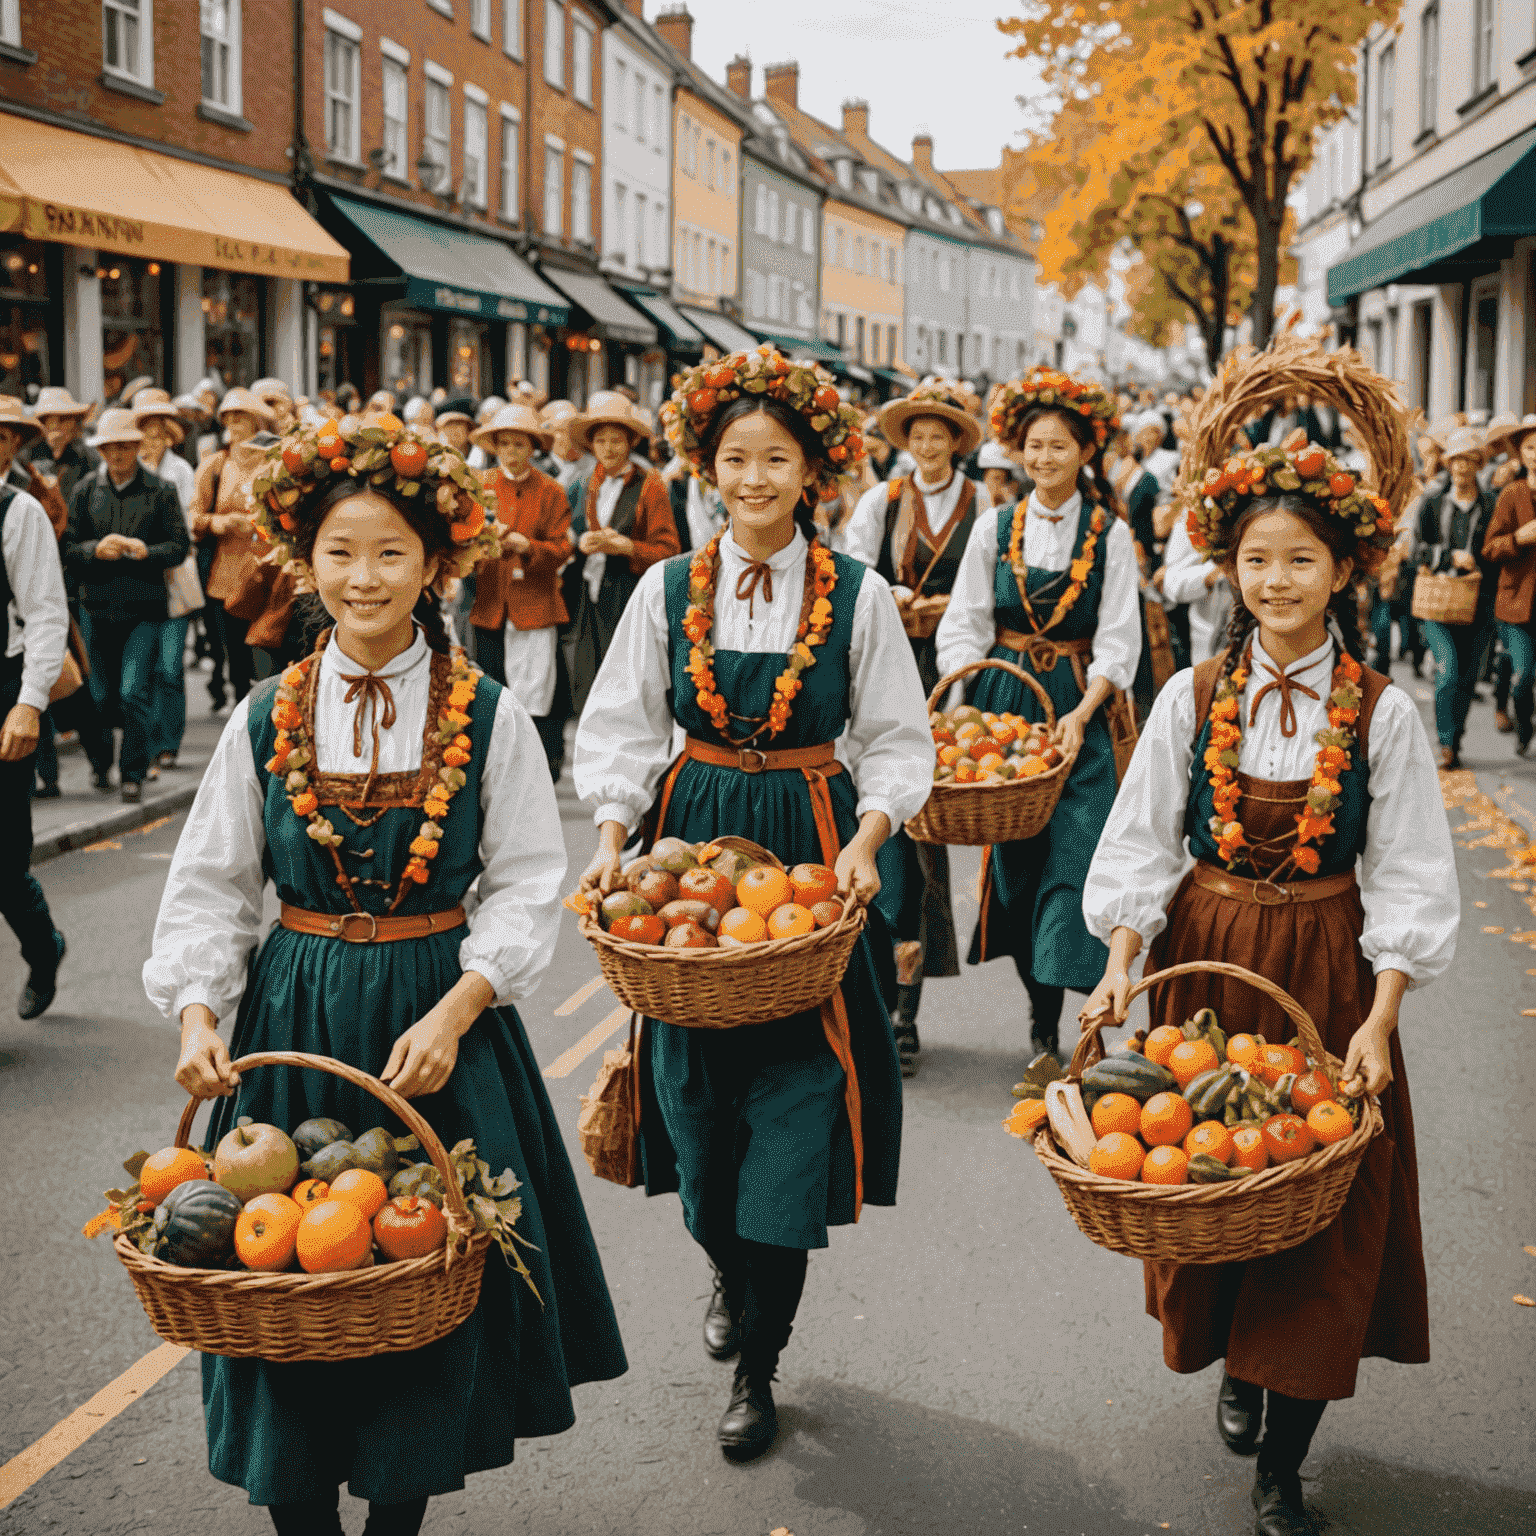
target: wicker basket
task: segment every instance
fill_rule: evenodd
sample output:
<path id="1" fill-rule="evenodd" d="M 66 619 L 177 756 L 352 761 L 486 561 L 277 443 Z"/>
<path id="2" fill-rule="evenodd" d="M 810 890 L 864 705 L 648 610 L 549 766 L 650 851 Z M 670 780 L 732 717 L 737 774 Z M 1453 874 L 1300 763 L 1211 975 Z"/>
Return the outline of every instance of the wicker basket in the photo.
<path id="1" fill-rule="evenodd" d="M 927 639 L 933 636 L 950 602 L 950 594 L 917 594 L 907 602 L 898 604 L 905 632 L 909 638 Z"/>
<path id="2" fill-rule="evenodd" d="M 466 1320 L 477 1304 L 490 1234 L 476 1231 L 443 1145 L 426 1120 L 410 1104 L 376 1078 L 346 1063 L 310 1053 L 278 1051 L 251 1054 L 231 1063 L 237 1072 L 270 1065 L 302 1067 L 331 1073 L 372 1094 L 410 1128 L 444 1179 L 448 1245 L 432 1255 L 341 1273 L 263 1273 L 181 1267 L 141 1253 L 129 1238 L 120 1234 L 113 1243 L 156 1333 L 166 1340 L 207 1354 L 285 1361 L 331 1361 L 418 1349 L 448 1334 Z M 184 1110 L 176 1132 L 175 1146 L 189 1147 L 192 1122 L 201 1101 L 193 1099 Z"/>
<path id="3" fill-rule="evenodd" d="M 1373 1097 L 1364 1102 L 1361 1124 L 1350 1136 L 1293 1162 L 1277 1165 L 1235 1181 L 1209 1185 L 1158 1186 L 1108 1178 L 1081 1167 L 1059 1151 L 1046 1123 L 1035 1134 L 1035 1151 L 1055 1180 L 1076 1225 L 1096 1244 L 1132 1257 L 1187 1264 L 1217 1264 L 1257 1259 L 1301 1244 L 1336 1219 L 1368 1144 L 1384 1128 L 1380 1108 Z M 1183 975 L 1209 973 L 1243 980 L 1275 1001 L 1295 1024 L 1306 1056 L 1337 1071 L 1341 1063 L 1326 1052 L 1310 1015 L 1281 988 L 1243 967 L 1221 962 L 1193 962 L 1172 966 L 1138 982 L 1128 994 L 1131 999 L 1160 982 Z M 1100 1032 L 1110 1021 L 1107 1017 L 1080 1037 L 1068 1071 L 1069 1081 L 1078 1082 L 1086 1066 L 1104 1056 Z"/>
<path id="4" fill-rule="evenodd" d="M 1464 625 L 1472 622 L 1476 614 L 1481 584 L 1481 571 L 1460 575 L 1419 570 L 1412 589 L 1411 609 L 1413 618 L 1448 625 Z"/>
<path id="5" fill-rule="evenodd" d="M 1046 826 L 1060 799 L 1075 760 L 1075 753 L 1056 767 L 1034 777 L 987 785 L 935 783 L 923 808 L 905 823 L 907 832 L 915 841 L 932 844 L 983 846 L 1019 841 L 1036 835 Z M 985 659 L 962 668 L 939 680 L 927 702 L 931 714 L 954 683 L 985 669 L 1002 669 L 1023 682 L 1038 696 L 1044 708 L 1047 727 L 1054 732 L 1057 714 L 1046 691 L 1030 673 L 1013 663 L 999 659 Z"/>

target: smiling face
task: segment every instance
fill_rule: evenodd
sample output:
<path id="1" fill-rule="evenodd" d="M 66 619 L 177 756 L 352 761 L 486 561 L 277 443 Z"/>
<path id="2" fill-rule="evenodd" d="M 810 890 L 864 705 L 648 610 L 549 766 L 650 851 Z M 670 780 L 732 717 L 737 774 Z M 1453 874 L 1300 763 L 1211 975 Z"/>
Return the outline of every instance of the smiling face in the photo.
<path id="1" fill-rule="evenodd" d="M 1526 474 L 1536 481 L 1536 430 L 1527 433 L 1520 445 L 1519 452 L 1520 461 Z"/>
<path id="2" fill-rule="evenodd" d="M 1042 497 L 1055 505 L 1068 498 L 1075 488 L 1077 474 L 1092 456 L 1092 446 L 1079 444 L 1059 415 L 1051 411 L 1035 419 L 1028 427 L 1023 446 L 1023 465 Z"/>
<path id="3" fill-rule="evenodd" d="M 907 445 L 924 478 L 930 485 L 949 476 L 956 440 L 953 431 L 942 418 L 931 417 L 917 417 L 909 424 Z"/>
<path id="4" fill-rule="evenodd" d="M 322 522 L 310 559 L 319 598 L 337 626 L 337 637 L 341 647 L 398 653 L 409 645 L 413 636 L 411 613 L 423 590 L 437 574 L 439 557 L 427 557 L 422 539 L 393 505 L 370 491 L 339 501 Z"/>
<path id="5" fill-rule="evenodd" d="M 622 469 L 631 451 L 631 435 L 621 427 L 609 424 L 598 427 L 591 435 L 590 444 L 593 454 L 609 475 L 616 474 Z"/>
<path id="6" fill-rule="evenodd" d="M 509 478 L 519 479 L 527 472 L 534 449 L 533 439 L 525 432 L 504 430 L 494 435 L 495 451 L 500 468 Z"/>
<path id="7" fill-rule="evenodd" d="M 1345 586 L 1353 569 L 1351 560 L 1336 561 L 1326 544 L 1300 516 L 1278 509 L 1254 516 L 1244 527 L 1235 557 L 1235 576 L 1244 604 L 1259 622 L 1262 640 L 1267 634 L 1286 639 L 1303 654 L 1321 644 L 1326 635 L 1325 615 L 1330 598 Z"/>
<path id="8" fill-rule="evenodd" d="M 1464 501 L 1475 495 L 1477 488 L 1477 472 L 1480 466 L 1478 455 L 1463 453 L 1451 457 L 1448 462 L 1453 492 Z"/>
<path id="9" fill-rule="evenodd" d="M 793 517 L 805 490 L 816 478 L 801 448 L 784 426 L 764 412 L 756 411 L 731 421 L 722 435 L 713 465 L 717 487 L 735 527 L 748 529 L 771 542 L 782 532 L 781 548 L 793 535 Z"/>

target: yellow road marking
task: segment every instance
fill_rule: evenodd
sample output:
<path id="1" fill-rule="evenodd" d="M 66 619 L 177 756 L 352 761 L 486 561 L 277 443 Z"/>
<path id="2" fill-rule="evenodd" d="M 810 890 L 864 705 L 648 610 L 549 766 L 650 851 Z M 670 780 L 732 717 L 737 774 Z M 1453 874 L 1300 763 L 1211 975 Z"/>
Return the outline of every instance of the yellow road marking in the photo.
<path id="1" fill-rule="evenodd" d="M 572 1014 L 594 995 L 606 985 L 604 978 L 600 974 L 591 979 L 554 1010 L 554 1017 L 566 1017 Z"/>
<path id="2" fill-rule="evenodd" d="M 628 1019 L 630 1011 L 625 1005 L 620 1004 L 586 1035 L 555 1060 L 544 1072 L 545 1078 L 563 1078 L 569 1074 L 608 1040 Z"/>
<path id="3" fill-rule="evenodd" d="M 0 1509 L 7 1506 L 172 1370 L 190 1351 L 181 1346 L 164 1342 L 0 1468 Z"/>

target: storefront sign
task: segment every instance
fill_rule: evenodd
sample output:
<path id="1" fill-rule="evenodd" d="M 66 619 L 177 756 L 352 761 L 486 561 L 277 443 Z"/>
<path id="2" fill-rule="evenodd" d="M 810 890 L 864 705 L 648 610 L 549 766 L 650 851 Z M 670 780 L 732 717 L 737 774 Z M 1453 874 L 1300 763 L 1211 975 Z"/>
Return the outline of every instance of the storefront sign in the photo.
<path id="1" fill-rule="evenodd" d="M 534 322 L 559 325 L 565 322 L 568 312 L 558 308 L 490 294 L 464 290 L 445 284 L 414 277 L 407 280 L 405 301 L 412 306 L 516 322 Z"/>
<path id="2" fill-rule="evenodd" d="M 51 240 L 76 243 L 78 237 L 87 237 L 99 246 L 120 250 L 140 250 L 145 245 L 145 227 L 143 222 L 47 202 L 39 207 L 45 226 L 39 233 Z"/>

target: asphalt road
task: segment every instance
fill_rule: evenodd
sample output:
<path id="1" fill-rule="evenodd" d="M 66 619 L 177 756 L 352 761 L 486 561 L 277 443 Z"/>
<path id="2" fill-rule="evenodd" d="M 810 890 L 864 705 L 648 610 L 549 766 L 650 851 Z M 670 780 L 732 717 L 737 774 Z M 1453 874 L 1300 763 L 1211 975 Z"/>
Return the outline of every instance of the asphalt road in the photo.
<path id="1" fill-rule="evenodd" d="M 578 1425 L 562 1437 L 520 1444 L 517 1462 L 431 1504 L 425 1532 L 705 1536 L 928 1536 L 929 1532 L 1101 1536 L 1250 1532 L 1252 1463 L 1228 1456 L 1210 1424 L 1219 1369 L 1177 1378 L 1162 1367 L 1158 1329 L 1143 1315 L 1140 1267 L 1083 1239 L 1029 1148 L 999 1130 L 1028 1041 L 1021 991 L 1006 962 L 929 986 L 921 1074 L 908 1085 L 900 1207 L 873 1211 L 816 1255 L 778 1392 L 783 1430 L 775 1451 L 747 1468 L 724 1463 L 712 1437 L 732 1371 L 705 1359 L 698 1338 L 708 1274 L 671 1197 L 649 1200 L 587 1177 L 573 1138 L 577 1109 L 598 1057 L 547 1085 L 570 1140 L 632 1363 L 625 1379 L 577 1389 Z M 1536 924 L 1509 880 L 1485 878 L 1508 859 L 1498 847 L 1458 848 L 1466 917 L 1455 970 L 1405 1004 L 1403 1032 L 1418 1128 L 1434 1361 L 1414 1369 L 1367 1361 L 1356 1398 L 1328 1410 L 1305 1469 L 1309 1498 L 1340 1536 L 1435 1536 L 1536 1530 L 1536 1312 L 1510 1300 L 1536 1291 L 1535 1153 L 1531 1107 L 1536 954 L 1509 937 Z M 58 1003 L 34 1024 L 0 1015 L 0 1104 L 7 1158 L 0 1329 L 0 1463 L 12 1457 L 158 1344 L 106 1242 L 78 1236 L 128 1151 L 167 1143 L 183 1100 L 171 1080 L 176 1036 L 145 1003 L 138 978 L 178 820 L 48 864 L 40 874 L 71 947 Z M 196 1360 L 189 1359 L 0 1513 L 0 1533 L 229 1533 L 270 1531 L 265 1515 L 206 1473 Z M 585 946 L 567 921 L 552 969 L 523 1014 L 539 1061 L 549 1065 L 613 1009 L 605 989 L 563 1017 L 553 1011 L 595 973 Z M 1517 816 L 1536 803 L 1536 777 L 1524 763 L 1480 781 Z M 1466 749 L 1470 765 L 1510 763 L 1481 705 Z M 593 836 L 565 781 L 561 804 L 574 869 Z M 10 942 L 0 935 L 0 999 L 14 996 L 23 979 Z M 954 888 L 973 890 L 974 856 L 959 855 Z M 361 1530 L 362 1506 L 343 1498 L 347 1530 Z"/>

